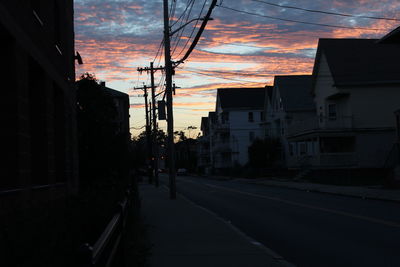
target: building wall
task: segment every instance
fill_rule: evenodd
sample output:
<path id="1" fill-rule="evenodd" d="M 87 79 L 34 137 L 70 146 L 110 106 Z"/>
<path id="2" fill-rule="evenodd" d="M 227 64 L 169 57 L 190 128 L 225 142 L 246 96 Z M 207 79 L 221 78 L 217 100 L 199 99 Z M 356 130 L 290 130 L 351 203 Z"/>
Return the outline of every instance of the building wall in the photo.
<path id="1" fill-rule="evenodd" d="M 249 158 L 248 155 L 248 148 L 256 138 L 262 139 L 264 136 L 263 131 L 260 125 L 261 121 L 262 122 L 260 113 L 264 110 L 242 110 L 238 111 L 230 111 L 230 135 L 232 152 L 232 163 L 238 162 L 241 166 L 247 164 Z M 249 122 L 248 118 L 249 112 L 253 112 L 253 122 Z"/>
<path id="2" fill-rule="evenodd" d="M 1 1 L 0 6 L 0 34 L 2 38 L 0 47 L 3 52 L 3 66 L 5 70 L 0 73 L 2 84 L 2 95 L 0 99 L 0 119 L 2 126 L 0 133 L 0 143 L 2 150 L 0 189 L 0 258 L 7 263 L 7 256 L 14 255 L 14 263 L 19 266 L 29 266 L 24 264 L 44 256 L 46 245 L 53 246 L 55 240 L 43 240 L 43 247 L 40 238 L 52 234 L 54 239 L 61 238 L 55 229 L 57 223 L 62 224 L 62 216 L 56 218 L 56 214 L 65 204 L 65 196 L 77 191 L 78 185 L 77 146 L 74 83 L 75 79 L 74 58 L 73 13 L 73 2 L 64 0 L 50 1 Z M 33 13 L 33 7 L 38 11 Z"/>
<path id="3" fill-rule="evenodd" d="M 356 154 L 359 168 L 382 168 L 393 145 L 396 139 L 396 135 L 394 131 L 380 131 L 376 132 L 371 132 L 359 133 L 356 138 Z"/>
<path id="4" fill-rule="evenodd" d="M 400 91 L 398 86 L 357 86 L 336 88 L 325 57 L 323 54 L 320 60 L 319 70 L 317 76 L 314 93 L 317 112 L 315 120 L 319 129 L 330 131 L 334 130 L 342 132 L 330 133 L 330 136 L 340 136 L 344 134 L 355 137 L 355 145 L 354 152 L 342 153 L 325 153 L 318 151 L 312 155 L 297 156 L 297 166 L 300 160 L 307 158 L 308 163 L 317 167 L 322 167 L 323 159 L 330 157 L 333 168 L 336 159 L 338 166 L 343 165 L 341 161 L 345 157 L 351 157 L 354 162 L 353 167 L 366 168 L 381 168 L 395 140 L 395 118 L 393 114 L 398 105 L 397 101 L 400 97 Z M 329 120 L 328 115 L 328 104 L 336 103 L 337 116 L 337 120 Z M 304 141 L 308 141 L 313 140 L 312 135 L 304 136 Z M 296 166 L 296 161 L 294 156 L 289 163 Z M 297 138 L 296 146 L 303 141 Z M 326 134 L 316 134 L 322 138 Z"/>

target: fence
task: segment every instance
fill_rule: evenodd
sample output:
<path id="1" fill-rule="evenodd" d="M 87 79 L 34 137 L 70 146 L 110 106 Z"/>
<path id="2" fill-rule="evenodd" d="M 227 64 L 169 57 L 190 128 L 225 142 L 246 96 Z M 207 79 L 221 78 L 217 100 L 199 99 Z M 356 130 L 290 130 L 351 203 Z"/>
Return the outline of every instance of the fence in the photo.
<path id="1" fill-rule="evenodd" d="M 114 215 L 103 232 L 93 246 L 87 243 L 82 245 L 79 251 L 80 256 L 79 261 L 81 267 L 99 267 L 122 266 L 124 265 L 118 262 L 124 260 L 124 252 L 123 243 L 125 229 L 128 216 L 129 209 L 132 205 L 132 202 L 136 199 L 132 197 L 135 193 L 128 189 L 124 200 L 118 204 L 118 210 Z"/>

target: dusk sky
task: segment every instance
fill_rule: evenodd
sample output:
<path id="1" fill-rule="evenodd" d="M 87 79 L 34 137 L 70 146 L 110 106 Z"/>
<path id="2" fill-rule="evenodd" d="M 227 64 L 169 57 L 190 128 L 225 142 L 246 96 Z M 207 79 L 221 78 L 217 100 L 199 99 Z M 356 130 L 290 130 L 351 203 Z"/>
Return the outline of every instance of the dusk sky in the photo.
<path id="1" fill-rule="evenodd" d="M 218 0 L 218 5 L 214 10 L 212 16 L 214 20 L 209 22 L 196 49 L 185 63 L 179 66 L 173 79 L 178 87 L 174 99 L 174 117 L 176 130 L 183 130 L 189 126 L 199 127 L 202 116 L 215 109 L 216 89 L 222 87 L 251 87 L 272 85 L 274 75 L 311 74 L 318 38 L 379 38 L 400 25 L 400 0 L 336 0 L 332 1 L 288 0 Z M 136 72 L 138 67 L 149 67 L 149 62 L 154 61 L 155 66 L 164 65 L 163 52 L 159 50 L 163 35 L 163 0 L 75 0 L 75 27 L 76 49 L 82 56 L 85 64 L 77 67 L 76 73 L 78 77 L 85 72 L 94 73 L 99 80 L 106 81 L 108 87 L 127 93 L 131 96 L 131 120 L 132 134 L 137 135 L 145 123 L 144 112 L 144 98 L 137 95 L 143 93 L 132 89 L 150 83 L 149 74 Z M 171 9 L 173 30 L 189 19 L 205 16 L 212 0 L 169 0 L 171 4 L 175 3 Z M 179 60 L 190 44 L 200 24 L 193 22 L 171 38 L 172 60 Z M 161 72 L 156 72 L 156 84 L 164 85 Z M 159 128 L 166 129 L 166 121 L 160 121 Z M 193 137 L 198 133 L 192 130 L 189 135 Z"/>

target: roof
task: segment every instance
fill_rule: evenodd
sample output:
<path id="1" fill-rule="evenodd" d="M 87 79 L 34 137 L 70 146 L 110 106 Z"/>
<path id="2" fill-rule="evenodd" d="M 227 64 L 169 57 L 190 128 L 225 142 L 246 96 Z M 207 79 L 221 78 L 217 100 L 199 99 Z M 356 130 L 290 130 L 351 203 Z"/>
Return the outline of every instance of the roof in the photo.
<path id="1" fill-rule="evenodd" d="M 207 117 L 202 117 L 201 120 L 201 129 L 202 131 L 206 129 L 208 129 L 209 123 L 208 125 L 209 118 Z"/>
<path id="2" fill-rule="evenodd" d="M 222 88 L 218 89 L 217 94 L 217 98 L 219 99 L 220 103 L 222 109 L 263 109 L 264 105 L 265 98 L 265 94 L 266 90 L 264 86 L 260 88 Z"/>
<path id="3" fill-rule="evenodd" d="M 398 27 L 387 34 L 379 40 L 379 43 L 384 44 L 393 44 L 395 43 L 400 44 L 400 26 Z"/>
<path id="4" fill-rule="evenodd" d="M 105 86 L 101 86 L 110 94 L 112 94 L 110 95 L 114 97 L 125 98 L 129 98 L 129 95 L 127 94 Z"/>
<path id="5" fill-rule="evenodd" d="M 310 92 L 312 85 L 312 75 L 291 75 L 289 76 L 275 76 L 274 82 L 274 86 L 278 89 L 282 100 L 283 107 L 285 111 L 298 111 L 315 110 L 315 105 L 313 99 L 313 97 Z"/>
<path id="6" fill-rule="evenodd" d="M 400 83 L 400 55 L 398 45 L 390 44 L 379 44 L 377 39 L 320 39 L 319 41 L 315 65 L 314 66 L 314 76 L 317 72 L 320 58 L 323 53 L 325 55 L 336 86 L 363 85 L 392 84 Z"/>

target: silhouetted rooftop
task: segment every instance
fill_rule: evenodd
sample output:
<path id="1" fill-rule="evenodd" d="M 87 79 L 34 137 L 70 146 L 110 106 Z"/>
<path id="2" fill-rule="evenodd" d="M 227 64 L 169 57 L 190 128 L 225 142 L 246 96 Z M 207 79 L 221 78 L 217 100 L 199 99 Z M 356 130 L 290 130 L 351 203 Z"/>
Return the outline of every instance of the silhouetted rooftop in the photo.
<path id="1" fill-rule="evenodd" d="M 222 88 L 218 89 L 217 94 L 217 98 L 219 99 L 222 109 L 263 109 L 264 105 L 266 88 L 262 87 L 260 88 Z"/>
<path id="2" fill-rule="evenodd" d="M 318 63 L 322 54 L 325 55 L 336 86 L 363 85 L 390 84 L 395 84 L 400 83 L 400 54 L 399 46 L 394 44 L 380 44 L 377 39 L 320 39 L 319 41 L 316 59 L 316 63 L 314 67 L 314 75 L 318 70 Z"/>
<path id="3" fill-rule="evenodd" d="M 379 43 L 384 44 L 393 44 L 395 43 L 400 44 L 400 26 L 399 26 L 387 34 L 379 40 Z"/>
<path id="4" fill-rule="evenodd" d="M 311 110 L 315 109 L 315 105 L 313 101 L 313 98 L 310 92 L 312 84 L 312 75 L 291 75 L 289 76 L 275 76 L 274 85 L 279 91 L 282 101 L 283 107 L 285 111 L 296 111 Z"/>

